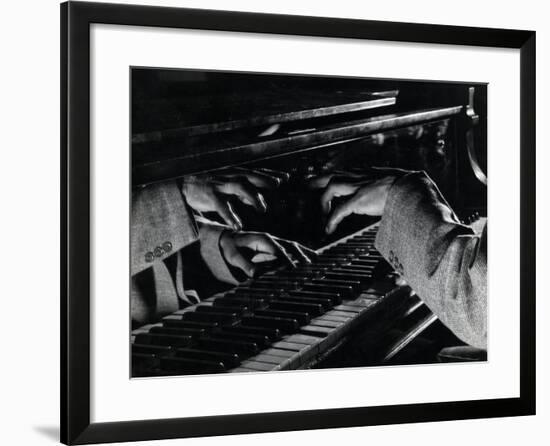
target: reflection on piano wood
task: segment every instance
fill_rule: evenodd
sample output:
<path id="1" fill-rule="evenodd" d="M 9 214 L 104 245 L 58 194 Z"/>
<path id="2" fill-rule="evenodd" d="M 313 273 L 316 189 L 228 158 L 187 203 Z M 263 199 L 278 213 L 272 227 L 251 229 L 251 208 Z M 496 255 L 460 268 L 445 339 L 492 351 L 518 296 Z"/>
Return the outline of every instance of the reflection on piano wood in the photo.
<path id="1" fill-rule="evenodd" d="M 303 369 L 314 367 L 344 342 L 357 327 L 375 329 L 418 311 L 421 305 L 418 299 L 412 296 L 408 287 L 396 286 L 388 265 L 373 246 L 377 225 L 374 225 L 317 251 L 319 255 L 312 264 L 267 273 L 251 281 L 166 317 L 158 324 L 145 326 L 133 332 L 132 341 L 133 376 L 243 372 Z M 380 364 L 386 362 L 407 345 L 407 341 L 435 321 L 435 317 L 429 313 L 412 328 L 409 336 L 401 337 L 398 343 L 388 346 L 387 352 L 379 355 Z"/>

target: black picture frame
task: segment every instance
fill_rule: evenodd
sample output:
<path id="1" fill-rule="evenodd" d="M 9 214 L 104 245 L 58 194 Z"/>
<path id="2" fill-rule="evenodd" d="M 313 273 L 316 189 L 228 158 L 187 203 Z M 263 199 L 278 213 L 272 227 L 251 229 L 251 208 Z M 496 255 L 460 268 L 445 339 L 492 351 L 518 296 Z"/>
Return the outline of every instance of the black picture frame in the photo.
<path id="1" fill-rule="evenodd" d="M 61 5 L 61 415 L 61 441 L 66 444 L 130 441 L 358 426 L 527 415 L 535 413 L 535 31 L 480 28 L 237 12 L 80 2 L 70 1 Z M 520 195 L 521 199 L 520 245 L 520 397 L 512 398 L 301 411 L 101 423 L 90 423 L 90 84 L 90 27 L 92 23 L 180 28 L 392 41 L 398 42 L 433 43 L 520 49 Z"/>

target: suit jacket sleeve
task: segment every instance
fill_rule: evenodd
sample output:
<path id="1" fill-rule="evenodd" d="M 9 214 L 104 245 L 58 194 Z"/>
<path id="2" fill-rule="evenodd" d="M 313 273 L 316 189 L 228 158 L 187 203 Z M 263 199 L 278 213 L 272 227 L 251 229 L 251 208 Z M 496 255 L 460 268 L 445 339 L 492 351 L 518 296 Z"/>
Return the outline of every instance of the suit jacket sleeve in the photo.
<path id="1" fill-rule="evenodd" d="M 232 229 L 224 225 L 210 221 L 203 217 L 197 217 L 197 221 L 199 226 L 200 238 L 200 249 L 201 255 L 208 267 L 211 273 L 220 281 L 235 285 L 239 283 L 232 274 L 223 255 L 220 244 L 220 238 L 224 231 L 233 231 Z"/>
<path id="2" fill-rule="evenodd" d="M 480 348 L 486 348 L 486 288 L 487 266 L 487 228 L 485 224 L 481 235 L 475 234 L 470 227 L 460 224 L 456 216 L 435 185 L 424 172 L 414 172 L 398 179 L 390 188 L 376 240 L 376 247 L 409 284 L 438 318 L 453 331 L 455 335 L 470 345 Z"/>
<path id="3" fill-rule="evenodd" d="M 152 266 L 155 262 L 159 262 L 188 245 L 198 240 L 198 230 L 192 214 L 188 209 L 184 198 L 175 182 L 150 185 L 133 192 L 132 197 L 131 224 L 131 272 L 132 276 Z"/>

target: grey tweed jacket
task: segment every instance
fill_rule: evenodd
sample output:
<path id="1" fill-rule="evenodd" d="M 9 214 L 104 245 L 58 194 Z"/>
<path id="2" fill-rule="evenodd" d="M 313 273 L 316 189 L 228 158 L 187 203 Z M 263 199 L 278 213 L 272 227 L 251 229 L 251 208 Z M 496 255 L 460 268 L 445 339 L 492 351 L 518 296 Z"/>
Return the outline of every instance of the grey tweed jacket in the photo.
<path id="1" fill-rule="evenodd" d="M 188 207 L 180 190 L 175 182 L 151 185 L 133 192 L 132 197 L 130 249 L 131 253 L 131 314 L 133 323 L 139 325 L 155 321 L 165 315 L 178 310 L 180 306 L 196 303 L 199 299 L 194 291 L 184 288 L 183 262 L 194 262 L 193 258 L 186 258 L 185 247 L 193 243 L 200 243 L 200 252 L 207 265 L 216 278 L 225 282 L 236 283 L 227 266 L 220 251 L 219 238 L 226 227 L 200 218 L 196 220 Z"/>
<path id="2" fill-rule="evenodd" d="M 429 177 L 424 172 L 413 172 L 400 178 L 391 186 L 375 244 L 377 248 L 439 319 L 460 339 L 475 347 L 487 349 L 487 227 L 486 222 L 480 235 L 476 234 L 471 228 L 460 223 L 453 211 Z"/>

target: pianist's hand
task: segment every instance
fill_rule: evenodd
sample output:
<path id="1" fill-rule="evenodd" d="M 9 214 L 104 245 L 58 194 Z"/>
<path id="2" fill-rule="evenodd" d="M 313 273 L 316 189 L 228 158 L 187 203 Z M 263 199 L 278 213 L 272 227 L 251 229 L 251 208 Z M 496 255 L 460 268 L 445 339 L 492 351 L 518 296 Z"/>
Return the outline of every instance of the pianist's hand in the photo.
<path id="1" fill-rule="evenodd" d="M 189 205 L 198 212 L 215 212 L 229 225 L 236 230 L 242 229 L 241 221 L 232 208 L 229 201 L 229 196 L 235 196 L 244 203 L 253 207 L 259 212 L 266 212 L 267 206 L 264 198 L 258 189 L 272 189 L 277 187 L 288 178 L 288 174 L 265 169 L 255 170 L 240 168 L 233 168 L 207 174 L 188 176 L 184 178 L 182 185 L 182 191 Z"/>
<path id="2" fill-rule="evenodd" d="M 323 189 L 321 200 L 323 211 L 329 215 L 325 230 L 329 234 L 333 232 L 342 220 L 352 214 L 361 214 L 373 216 L 379 216 L 383 214 L 389 189 L 396 179 L 409 172 L 399 169 L 383 169 L 373 168 L 363 174 L 355 172 L 334 172 L 315 177 L 309 180 L 309 187 L 317 189 Z M 338 197 L 343 198 L 333 205 L 333 200 Z"/>
<path id="3" fill-rule="evenodd" d="M 316 253 L 308 248 L 296 242 L 279 238 L 266 233 L 239 231 L 225 231 L 220 238 L 220 245 L 223 256 L 229 264 L 243 271 L 247 277 L 253 277 L 258 270 L 262 269 L 262 264 L 267 263 L 271 264 L 274 259 L 289 266 L 294 267 L 296 263 L 310 263 L 312 258 L 316 257 Z"/>

